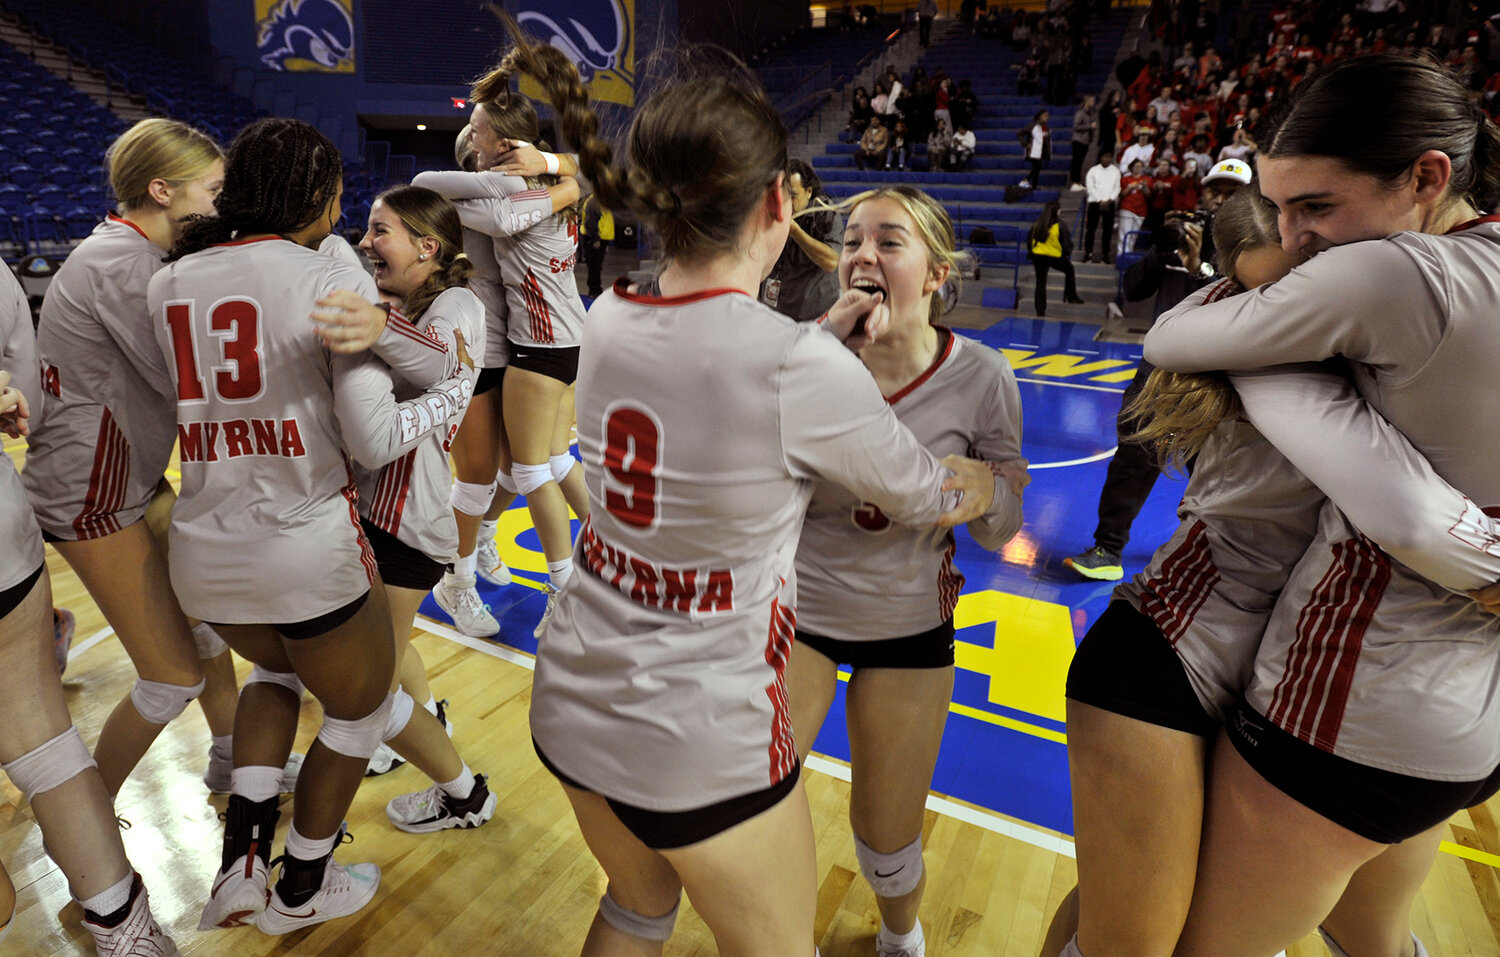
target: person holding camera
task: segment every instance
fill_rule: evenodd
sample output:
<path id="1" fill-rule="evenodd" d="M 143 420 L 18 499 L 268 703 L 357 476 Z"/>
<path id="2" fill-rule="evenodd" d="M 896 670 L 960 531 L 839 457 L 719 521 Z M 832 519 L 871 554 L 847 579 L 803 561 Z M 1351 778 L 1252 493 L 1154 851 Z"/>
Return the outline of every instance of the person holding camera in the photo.
<path id="1" fill-rule="evenodd" d="M 1228 197 L 1252 183 L 1253 175 L 1248 163 L 1231 159 L 1216 164 L 1204 177 L 1199 212 L 1188 214 L 1170 213 L 1162 227 L 1153 232 L 1150 250 L 1124 274 L 1124 291 L 1128 300 L 1140 301 L 1154 295 L 1153 321 L 1216 276 L 1210 228 L 1213 216 Z M 1143 386 L 1153 367 L 1143 359 L 1123 396 L 1121 414 L 1117 419 L 1118 447 L 1109 464 L 1098 507 L 1099 521 L 1094 534 L 1095 544 L 1078 555 L 1065 559 L 1063 563 L 1085 578 L 1115 582 L 1123 577 L 1122 555 L 1132 524 L 1153 488 L 1160 469 L 1152 448 L 1125 440 L 1135 429 L 1135 422 L 1123 415 Z"/>

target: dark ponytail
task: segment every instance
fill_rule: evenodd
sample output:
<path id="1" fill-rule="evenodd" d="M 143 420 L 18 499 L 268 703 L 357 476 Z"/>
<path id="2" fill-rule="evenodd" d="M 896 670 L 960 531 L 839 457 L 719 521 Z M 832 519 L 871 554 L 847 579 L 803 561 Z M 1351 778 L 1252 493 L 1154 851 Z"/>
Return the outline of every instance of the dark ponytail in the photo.
<path id="1" fill-rule="evenodd" d="M 1323 156 L 1338 159 L 1350 169 L 1388 182 L 1399 180 L 1422 153 L 1435 149 L 1447 155 L 1452 165 L 1451 194 L 1487 211 L 1500 194 L 1500 132 L 1448 71 L 1428 60 L 1393 54 L 1353 57 L 1314 72 L 1273 108 L 1265 122 L 1266 132 L 1261 138 L 1262 154 L 1268 157 Z"/>

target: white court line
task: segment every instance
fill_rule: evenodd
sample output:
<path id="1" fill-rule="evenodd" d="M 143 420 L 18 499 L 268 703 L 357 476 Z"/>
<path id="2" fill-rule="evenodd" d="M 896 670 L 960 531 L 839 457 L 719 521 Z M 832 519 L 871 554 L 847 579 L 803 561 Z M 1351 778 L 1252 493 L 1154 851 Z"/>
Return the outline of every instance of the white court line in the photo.
<path id="1" fill-rule="evenodd" d="M 929 794 L 925 806 L 935 812 L 1070 858 L 1075 856 L 1073 842 L 1065 838 L 1018 823 L 978 809 Z M 418 621 L 424 631 L 460 644 L 468 648 L 512 663 L 531 670 L 535 670 L 535 658 L 487 640 L 468 637 L 440 623 L 422 616 Z M 805 767 L 849 783 L 851 779 L 849 767 L 815 755 L 810 755 Z"/>
<path id="2" fill-rule="evenodd" d="M 979 827 L 1071 858 L 1075 856 L 1074 846 L 1071 840 L 1012 821 L 978 809 L 929 794 L 925 805 L 936 813 L 954 818 Z M 851 772 L 848 766 L 813 754 L 808 757 L 805 767 L 841 780 L 847 783 L 851 781 Z"/>
<path id="3" fill-rule="evenodd" d="M 106 627 L 92 635 L 84 641 L 75 643 L 71 646 L 68 655 L 68 661 L 73 661 L 85 652 L 91 649 L 115 634 L 111 627 Z"/>
<path id="4" fill-rule="evenodd" d="M 1067 467 L 1092 463 L 1111 457 L 1116 453 L 1118 446 L 1106 451 L 1084 458 L 1059 462 L 1043 463 L 1029 463 L 1028 468 L 1032 470 Z"/>
<path id="5" fill-rule="evenodd" d="M 1125 388 L 1117 388 L 1089 385 L 1051 380 L 1042 380 L 1017 376 L 1016 381 L 1034 384 L 1054 386 L 1092 391 L 1108 392 L 1116 394 L 1123 394 Z"/>

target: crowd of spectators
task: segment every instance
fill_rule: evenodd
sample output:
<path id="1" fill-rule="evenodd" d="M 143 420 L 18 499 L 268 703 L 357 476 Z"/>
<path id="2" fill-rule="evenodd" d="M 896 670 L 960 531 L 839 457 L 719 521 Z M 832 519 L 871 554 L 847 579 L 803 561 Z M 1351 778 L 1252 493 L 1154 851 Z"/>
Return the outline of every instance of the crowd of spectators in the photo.
<path id="1" fill-rule="evenodd" d="M 1156 176 L 1166 160 L 1172 176 L 1195 175 L 1199 180 L 1215 162 L 1226 159 L 1252 160 L 1257 150 L 1254 134 L 1268 105 L 1321 66 L 1348 57 L 1381 51 L 1428 56 L 1446 64 L 1471 91 L 1476 104 L 1493 117 L 1500 111 L 1500 17 L 1474 3 L 1444 4 L 1415 0 L 1409 8 L 1396 0 L 1347 0 L 1335 3 L 1315 3 L 1310 0 L 1279 0 L 1262 21 L 1247 4 L 1236 14 L 1233 47 L 1224 55 L 1207 39 L 1216 31 L 1217 11 L 1209 6 L 1159 0 L 1152 7 L 1149 23 L 1158 45 L 1148 57 L 1132 56 L 1121 62 L 1115 71 L 1122 87 L 1107 95 L 1097 118 L 1100 149 L 1113 149 L 1126 176 L 1139 158 L 1145 175 Z"/>
<path id="2" fill-rule="evenodd" d="M 934 170 L 962 171 L 975 151 L 975 137 L 971 127 L 980 106 L 969 79 L 955 81 L 939 66 L 930 77 L 922 66 L 914 67 L 909 84 L 904 84 L 894 66 L 889 66 L 875 81 L 873 95 L 862 85 L 853 92 L 848 132 L 860 142 L 855 161 L 859 169 L 900 170 L 914 169 L 919 161 L 913 146 L 925 142 L 927 168 Z"/>

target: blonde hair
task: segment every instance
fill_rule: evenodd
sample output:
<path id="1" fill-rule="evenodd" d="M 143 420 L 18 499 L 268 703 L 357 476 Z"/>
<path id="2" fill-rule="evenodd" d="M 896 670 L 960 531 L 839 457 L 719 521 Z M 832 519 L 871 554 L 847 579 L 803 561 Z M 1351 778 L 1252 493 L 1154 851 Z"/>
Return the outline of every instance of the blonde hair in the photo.
<path id="1" fill-rule="evenodd" d="M 149 184 L 159 178 L 176 187 L 203 176 L 212 165 L 224 157 L 219 145 L 209 136 L 181 122 L 162 118 L 150 118 L 138 122 L 114 141 L 105 154 L 105 162 L 111 187 L 122 210 L 141 207 L 150 201 Z"/>
<path id="2" fill-rule="evenodd" d="M 867 190 L 845 200 L 834 206 L 845 217 L 860 205 L 870 200 L 887 199 L 899 204 L 914 221 L 917 236 L 926 250 L 930 272 L 936 273 L 944 264 L 949 268 L 948 280 L 958 291 L 963 272 L 972 266 L 972 255 L 957 248 L 956 235 L 951 219 L 943 206 L 922 190 L 907 185 Z M 941 287 L 930 296 L 929 321 L 935 323 L 941 318 L 945 306 Z"/>
<path id="3" fill-rule="evenodd" d="M 1243 416 L 1243 408 L 1228 378 L 1222 373 L 1181 374 L 1154 370 L 1141 391 L 1123 412 L 1126 419 L 1139 423 L 1130 438 L 1141 443 L 1154 443 L 1164 468 L 1181 469 L 1195 455 L 1222 421 Z M 1253 185 L 1239 190 L 1225 202 L 1214 219 L 1213 234 L 1222 273 L 1233 276 L 1241 255 L 1250 249 L 1280 244 L 1275 210 Z M 1226 294 L 1236 294 L 1244 290 L 1237 287 Z"/>

